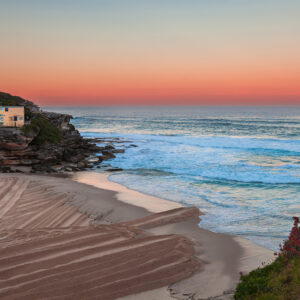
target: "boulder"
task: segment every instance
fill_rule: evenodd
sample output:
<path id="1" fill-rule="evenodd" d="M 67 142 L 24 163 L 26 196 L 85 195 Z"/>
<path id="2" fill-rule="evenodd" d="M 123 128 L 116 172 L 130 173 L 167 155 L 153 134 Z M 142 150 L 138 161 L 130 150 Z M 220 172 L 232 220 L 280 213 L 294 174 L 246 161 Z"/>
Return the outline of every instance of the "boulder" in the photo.
<path id="1" fill-rule="evenodd" d="M 85 161 L 81 161 L 77 163 L 77 167 L 80 169 L 82 169 L 86 168 L 87 163 Z"/>
<path id="2" fill-rule="evenodd" d="M 105 171 L 112 172 L 123 171 L 123 169 L 121 168 L 110 168 Z"/>
<path id="3" fill-rule="evenodd" d="M 110 144 L 108 145 L 107 145 L 103 148 L 106 150 L 111 150 L 116 148 L 114 147 Z"/>
<path id="4" fill-rule="evenodd" d="M 123 149 L 115 149 L 110 152 L 114 153 L 123 153 L 126 151 Z"/>
<path id="5" fill-rule="evenodd" d="M 111 152 L 106 150 L 102 150 L 102 157 L 101 155 L 102 160 L 107 160 L 117 157 Z"/>

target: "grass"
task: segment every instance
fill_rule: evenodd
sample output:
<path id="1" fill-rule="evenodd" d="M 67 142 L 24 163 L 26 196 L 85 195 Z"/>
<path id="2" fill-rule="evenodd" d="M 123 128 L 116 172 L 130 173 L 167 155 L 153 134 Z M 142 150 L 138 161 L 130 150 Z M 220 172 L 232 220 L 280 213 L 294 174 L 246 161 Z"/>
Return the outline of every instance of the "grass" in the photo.
<path id="1" fill-rule="evenodd" d="M 300 299 L 300 257 L 295 257 L 286 262 L 283 256 L 279 256 L 273 263 L 262 268 L 256 269 L 245 276 L 241 276 L 241 281 L 236 290 L 235 299 L 240 300 L 296 300 Z"/>
<path id="2" fill-rule="evenodd" d="M 3 106 L 22 106 L 23 104 L 22 102 L 21 104 L 19 97 L 12 96 L 8 94 L 1 93 L 0 96 L 0 105 Z"/>
<path id="3" fill-rule="evenodd" d="M 59 129 L 56 127 L 45 118 L 41 115 L 39 114 L 31 120 L 31 123 L 26 125 L 22 128 L 22 131 L 27 134 L 32 131 L 38 134 L 31 143 L 33 145 L 42 146 L 48 144 L 55 144 L 59 143 L 62 139 L 62 135 Z"/>
<path id="4" fill-rule="evenodd" d="M 294 216 L 294 225 L 292 229 L 288 240 L 286 240 L 279 254 L 275 253 L 278 256 L 274 262 L 261 268 L 255 270 L 244 276 L 242 274 L 240 282 L 237 287 L 234 298 L 237 300 L 300 300 L 300 236 L 299 219 Z"/>

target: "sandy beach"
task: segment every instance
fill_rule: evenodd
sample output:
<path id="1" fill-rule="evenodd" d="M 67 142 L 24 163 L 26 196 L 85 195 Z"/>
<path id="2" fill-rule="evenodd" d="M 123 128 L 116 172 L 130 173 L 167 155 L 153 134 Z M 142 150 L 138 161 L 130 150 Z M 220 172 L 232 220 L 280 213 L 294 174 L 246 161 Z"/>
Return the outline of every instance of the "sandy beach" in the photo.
<path id="1" fill-rule="evenodd" d="M 0 299 L 7 299 L 181 299 L 229 299 L 239 279 L 240 272 L 248 272 L 262 263 L 272 260 L 273 252 L 238 237 L 210 232 L 199 227 L 201 213 L 196 207 L 182 207 L 176 203 L 141 194 L 109 181 L 106 175 L 89 172 L 79 172 L 72 178 L 30 175 L 0 174 Z"/>

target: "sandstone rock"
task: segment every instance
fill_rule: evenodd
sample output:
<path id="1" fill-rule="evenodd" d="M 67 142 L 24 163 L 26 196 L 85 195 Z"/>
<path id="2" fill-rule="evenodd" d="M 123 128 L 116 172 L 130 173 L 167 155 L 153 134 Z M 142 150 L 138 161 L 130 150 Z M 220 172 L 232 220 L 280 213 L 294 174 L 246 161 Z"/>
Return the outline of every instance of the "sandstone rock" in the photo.
<path id="1" fill-rule="evenodd" d="M 37 159 L 22 159 L 19 164 L 22 165 L 26 165 L 24 166 L 29 165 L 34 165 L 40 163 L 41 161 Z"/>
<path id="2" fill-rule="evenodd" d="M 103 148 L 98 146 L 95 144 L 90 144 L 92 145 L 88 145 L 88 149 L 92 152 L 98 152 L 102 150 Z"/>
<path id="3" fill-rule="evenodd" d="M 106 150 L 102 150 L 102 157 L 100 157 L 104 160 L 106 160 L 110 159 L 115 158 L 115 155 L 111 152 Z"/>
<path id="4" fill-rule="evenodd" d="M 6 166 L 0 166 L 0 172 L 4 173 L 8 173 L 12 171 L 10 167 Z"/>
<path id="5" fill-rule="evenodd" d="M 15 172 L 22 173 L 29 173 L 32 169 L 32 167 L 30 166 L 11 166 L 11 170 Z"/>
<path id="6" fill-rule="evenodd" d="M 77 163 L 77 167 L 80 169 L 84 169 L 86 166 L 86 162 L 82 161 L 81 161 Z"/>
<path id="7" fill-rule="evenodd" d="M 123 153 L 126 151 L 123 149 L 116 149 L 112 150 L 112 153 Z"/>
<path id="8" fill-rule="evenodd" d="M 122 171 L 124 170 L 121 168 L 110 168 L 105 171 L 111 172 Z"/>
<path id="9" fill-rule="evenodd" d="M 40 128 L 28 127 L 24 131 L 19 128 L 8 128 L 0 127 L 0 172 L 9 172 L 23 169 L 16 168 L 24 166 L 30 171 L 35 172 L 61 172 L 68 169 L 77 171 L 87 168 L 91 168 L 105 160 L 116 158 L 113 153 L 123 153 L 124 149 L 116 149 L 111 143 L 118 142 L 123 142 L 116 138 L 108 138 L 84 139 L 70 122 L 73 116 L 69 115 L 42 111 L 35 105 L 31 102 L 24 99 L 0 92 L 0 105 L 23 105 L 26 109 L 26 119 L 34 118 L 38 116 L 43 118 L 59 129 L 62 137 L 61 141 L 56 144 L 35 143 L 37 137 L 41 135 Z M 98 147 L 95 143 L 104 143 L 104 147 Z M 90 157 L 96 153 L 101 153 L 101 156 L 96 156 Z M 16 166 L 12 171 L 9 166 Z"/>
<path id="10" fill-rule="evenodd" d="M 20 160 L 16 159 L 2 159 L 0 162 L 0 166 L 7 166 L 16 165 L 20 165 Z"/>
<path id="11" fill-rule="evenodd" d="M 99 158 L 97 156 L 93 156 L 89 158 L 86 160 L 90 163 L 98 163 L 99 162 Z"/>
<path id="12" fill-rule="evenodd" d="M 70 124 L 69 123 L 72 118 L 73 118 L 71 115 L 63 114 L 52 112 L 43 112 L 43 116 L 45 117 L 53 124 L 57 127 L 63 130 L 74 130 L 74 126 Z"/>
<path id="13" fill-rule="evenodd" d="M 116 148 L 111 145 L 107 145 L 103 148 L 106 150 L 111 150 Z"/>

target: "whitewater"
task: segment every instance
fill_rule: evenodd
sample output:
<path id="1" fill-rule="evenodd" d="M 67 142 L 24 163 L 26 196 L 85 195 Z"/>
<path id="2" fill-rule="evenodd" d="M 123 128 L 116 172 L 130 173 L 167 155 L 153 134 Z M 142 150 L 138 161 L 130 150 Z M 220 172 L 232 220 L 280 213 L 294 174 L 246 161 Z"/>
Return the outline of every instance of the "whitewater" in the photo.
<path id="1" fill-rule="evenodd" d="M 200 107 L 46 107 L 50 110 L 74 115 L 73 123 L 85 137 L 116 137 L 122 139 L 128 147 L 124 154 L 118 154 L 116 158 L 108 162 L 111 166 L 122 168 L 124 171 L 110 175 L 110 180 L 143 193 L 178 202 L 186 206 L 197 206 L 206 214 L 202 217 L 201 226 L 212 231 L 239 235 L 275 251 L 281 241 L 287 237 L 292 224 L 291 216 L 300 216 L 300 107 Z M 129 147 L 132 143 L 138 147 Z M 101 173 L 101 168 L 95 170 Z"/>

